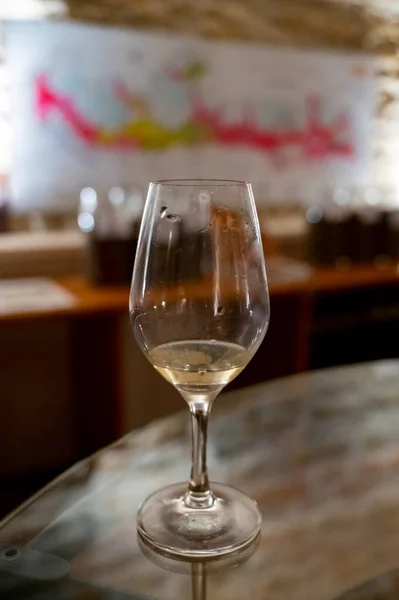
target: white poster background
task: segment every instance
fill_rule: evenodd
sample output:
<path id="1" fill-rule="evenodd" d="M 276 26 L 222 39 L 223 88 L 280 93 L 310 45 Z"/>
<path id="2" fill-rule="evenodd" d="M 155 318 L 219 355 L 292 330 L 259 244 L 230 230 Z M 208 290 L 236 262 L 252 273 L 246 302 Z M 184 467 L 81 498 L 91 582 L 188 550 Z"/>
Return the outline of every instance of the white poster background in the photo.
<path id="1" fill-rule="evenodd" d="M 13 148 L 12 188 L 15 207 L 40 206 L 59 207 L 76 203 L 80 188 L 90 185 L 101 191 L 116 185 L 139 184 L 145 192 L 149 181 L 158 179 L 199 177 L 245 179 L 253 182 L 258 197 L 291 195 L 310 186 L 342 184 L 359 185 L 368 181 L 371 157 L 372 124 L 376 106 L 375 66 L 372 58 L 366 55 L 343 55 L 276 49 L 254 44 L 217 42 L 66 23 L 17 23 L 8 25 L 6 31 L 6 59 L 10 72 L 13 127 Z M 316 160 L 303 154 L 303 148 L 289 144 L 273 152 L 239 143 L 226 145 L 214 140 L 194 145 L 178 144 L 162 148 L 121 148 L 88 144 L 80 137 L 59 109 L 50 106 L 44 119 L 37 118 L 37 80 L 44 74 L 47 83 L 100 131 L 117 131 L 139 118 L 133 107 L 129 109 L 115 97 L 115 85 L 122 82 L 125 88 L 146 100 L 152 119 L 166 127 L 178 127 L 189 118 L 191 108 L 187 103 L 187 86 L 170 78 L 199 62 L 206 67 L 196 84 L 203 102 L 220 113 L 224 124 L 255 120 L 257 126 L 284 133 L 287 128 L 305 130 L 308 126 L 308 103 L 310 98 L 318 98 L 320 126 L 346 115 L 347 123 L 343 138 L 354 149 L 351 156 L 330 154 Z"/>

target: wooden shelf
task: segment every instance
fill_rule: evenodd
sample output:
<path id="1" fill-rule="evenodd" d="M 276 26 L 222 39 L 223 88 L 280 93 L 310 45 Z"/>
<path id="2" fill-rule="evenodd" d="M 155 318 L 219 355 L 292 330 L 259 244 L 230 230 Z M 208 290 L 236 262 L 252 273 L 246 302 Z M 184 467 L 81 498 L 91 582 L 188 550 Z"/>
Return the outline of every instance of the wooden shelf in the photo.
<path id="1" fill-rule="evenodd" d="M 397 264 L 379 268 L 367 265 L 355 267 L 346 271 L 342 271 L 330 268 L 319 268 L 309 271 L 309 274 L 291 281 L 274 281 L 272 276 L 269 282 L 269 290 L 272 297 L 295 295 L 311 296 L 318 293 L 366 288 L 399 283 L 399 268 Z M 72 306 L 53 309 L 47 311 L 19 312 L 8 314 L 0 315 L 0 322 L 30 319 L 46 319 L 54 317 L 77 317 L 97 313 L 128 313 L 129 286 L 113 287 L 94 287 L 85 277 L 74 277 L 72 278 L 63 278 L 56 280 L 75 296 L 76 302 Z"/>

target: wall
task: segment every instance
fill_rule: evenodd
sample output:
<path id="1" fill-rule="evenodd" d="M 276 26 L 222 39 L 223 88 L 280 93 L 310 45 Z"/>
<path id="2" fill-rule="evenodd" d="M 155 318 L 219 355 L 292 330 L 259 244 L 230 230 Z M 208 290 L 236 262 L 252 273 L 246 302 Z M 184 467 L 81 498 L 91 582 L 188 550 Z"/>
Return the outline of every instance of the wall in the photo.
<path id="1" fill-rule="evenodd" d="M 338 51 L 362 51 L 375 53 L 378 57 L 380 104 L 373 132 L 374 140 L 374 159 L 373 172 L 377 185 L 397 185 L 399 177 L 397 173 L 397 157 L 399 149 L 399 7 L 395 1 L 387 0 L 290 0 L 204 0 L 193 2 L 186 0 L 62 0 L 55 2 L 47 0 L 29 0 L 30 15 L 34 13 L 32 6 L 36 6 L 36 14 L 41 17 L 45 14 L 50 18 L 69 18 L 82 21 L 147 29 L 172 30 L 186 34 L 193 34 L 222 39 L 237 39 L 259 41 L 278 46 L 295 46 L 307 48 L 326 48 Z M 0 101 L 0 134 L 2 125 L 1 118 L 2 109 Z M 23 17 L 23 13 L 19 11 L 14 16 Z M 1 95 L 1 76 L 0 72 L 0 99 Z M 1 152 L 0 148 L 0 173 L 1 169 Z"/>
<path id="2" fill-rule="evenodd" d="M 393 0 L 277 0 L 203 0 L 195 2 L 184 0 L 64 0 L 66 15 L 74 19 L 136 27 L 178 31 L 185 34 L 192 33 L 214 38 L 226 38 L 262 41 L 269 44 L 313 48 L 328 48 L 341 51 L 364 51 L 378 54 L 380 106 L 374 129 L 374 177 L 379 185 L 398 185 L 397 159 L 399 148 L 399 4 Z"/>

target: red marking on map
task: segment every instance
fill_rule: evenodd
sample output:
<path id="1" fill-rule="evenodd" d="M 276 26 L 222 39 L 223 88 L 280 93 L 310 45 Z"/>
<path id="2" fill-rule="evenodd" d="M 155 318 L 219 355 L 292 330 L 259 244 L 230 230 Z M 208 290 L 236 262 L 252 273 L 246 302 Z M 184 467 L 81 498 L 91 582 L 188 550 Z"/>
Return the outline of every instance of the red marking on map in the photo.
<path id="1" fill-rule="evenodd" d="M 156 121 L 151 114 L 148 101 L 130 92 L 120 83 L 115 85 L 116 100 L 132 107 L 138 118 L 114 130 L 96 124 L 80 111 L 72 98 L 52 88 L 45 74 L 39 74 L 35 81 L 35 107 L 38 118 L 43 121 L 47 120 L 51 112 L 57 113 L 76 136 L 89 146 L 125 149 L 164 149 L 176 145 L 202 143 L 214 143 L 228 147 L 246 147 L 268 154 L 276 154 L 285 149 L 296 148 L 309 160 L 318 160 L 336 156 L 351 158 L 356 154 L 353 145 L 346 140 L 349 129 L 348 119 L 345 115 L 337 117 L 327 124 L 320 119 L 320 99 L 314 96 L 307 99 L 307 118 L 305 126 L 301 129 L 294 128 L 283 131 L 274 131 L 259 125 L 249 110 L 242 121 L 228 124 L 223 117 L 222 111 L 207 107 L 200 96 L 193 95 L 191 114 L 188 121 L 174 129 Z"/>

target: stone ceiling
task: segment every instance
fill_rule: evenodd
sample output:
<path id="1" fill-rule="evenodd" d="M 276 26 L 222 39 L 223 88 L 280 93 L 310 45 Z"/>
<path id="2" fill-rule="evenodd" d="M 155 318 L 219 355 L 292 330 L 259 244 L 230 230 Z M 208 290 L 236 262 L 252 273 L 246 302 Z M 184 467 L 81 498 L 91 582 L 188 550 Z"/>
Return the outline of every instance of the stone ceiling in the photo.
<path id="1" fill-rule="evenodd" d="M 298 45 L 304 47 L 322 47 L 371 51 L 386 54 L 395 55 L 399 47 L 399 2 L 390 0 L 193 0 L 63 0 L 66 16 L 73 19 L 141 28 L 164 29 L 217 38 L 247 39 L 282 45 Z M 45 6 L 53 6 L 52 0 L 38 0 Z"/>

